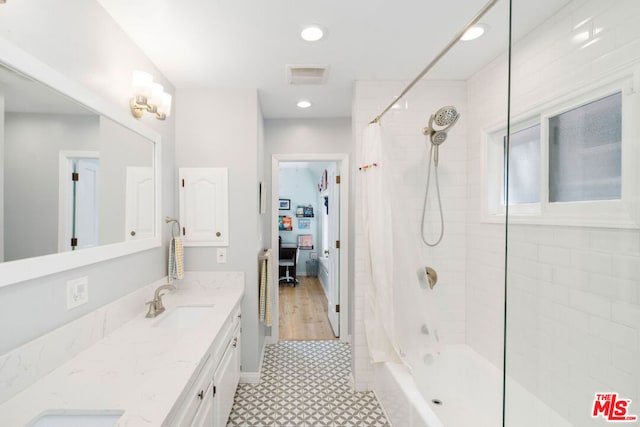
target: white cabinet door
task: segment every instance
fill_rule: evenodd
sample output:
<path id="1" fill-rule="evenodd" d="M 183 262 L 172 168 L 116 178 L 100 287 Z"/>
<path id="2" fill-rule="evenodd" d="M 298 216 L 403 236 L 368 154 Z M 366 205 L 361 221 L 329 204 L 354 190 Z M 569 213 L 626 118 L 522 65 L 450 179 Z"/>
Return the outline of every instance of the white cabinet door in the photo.
<path id="1" fill-rule="evenodd" d="M 187 246 L 228 246 L 229 242 L 228 229 L 228 168 L 179 168 L 179 174 L 180 186 L 179 190 L 180 206 L 180 221 L 183 228 L 182 232 L 183 244 Z"/>
<path id="2" fill-rule="evenodd" d="M 226 350 L 224 355 L 217 369 L 214 374 L 215 394 L 214 403 L 214 418 L 213 427 L 225 427 L 233 405 L 236 388 L 239 382 L 240 372 L 240 336 L 238 328 L 237 332 Z"/>
<path id="3" fill-rule="evenodd" d="M 213 419 L 212 407 L 213 405 L 213 385 L 212 380 L 214 369 L 214 358 L 207 354 L 207 359 L 203 367 L 190 387 L 187 391 L 183 400 L 179 403 L 174 416 L 169 425 L 177 427 L 207 426 L 211 427 Z"/>
<path id="4" fill-rule="evenodd" d="M 213 387 L 213 382 L 211 381 L 208 386 L 207 390 L 203 394 L 201 403 L 194 417 L 191 427 L 213 427 L 214 404 Z"/>

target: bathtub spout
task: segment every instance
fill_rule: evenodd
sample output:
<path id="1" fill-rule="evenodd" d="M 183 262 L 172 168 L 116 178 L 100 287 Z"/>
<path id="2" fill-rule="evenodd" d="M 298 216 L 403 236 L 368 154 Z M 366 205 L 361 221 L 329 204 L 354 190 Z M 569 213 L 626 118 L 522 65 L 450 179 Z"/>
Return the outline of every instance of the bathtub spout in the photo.
<path id="1" fill-rule="evenodd" d="M 431 289 L 433 289 L 437 283 L 438 277 L 436 272 L 433 268 L 429 267 L 423 267 L 425 268 L 419 267 L 417 273 L 418 279 L 421 285 L 426 288 L 427 286 Z"/>
<path id="2" fill-rule="evenodd" d="M 438 278 L 436 271 L 432 268 L 430 267 L 426 267 L 425 269 L 429 284 L 430 289 L 434 288 L 437 282 Z"/>

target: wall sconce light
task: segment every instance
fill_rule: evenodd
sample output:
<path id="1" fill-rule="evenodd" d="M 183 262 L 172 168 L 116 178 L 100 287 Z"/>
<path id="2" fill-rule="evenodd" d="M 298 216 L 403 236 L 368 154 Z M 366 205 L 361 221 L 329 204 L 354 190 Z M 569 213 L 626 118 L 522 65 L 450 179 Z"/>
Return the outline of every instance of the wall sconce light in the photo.
<path id="1" fill-rule="evenodd" d="M 145 72 L 139 71 L 134 71 L 132 81 L 132 91 L 134 96 L 130 101 L 130 105 L 133 116 L 140 119 L 145 111 L 154 114 L 158 120 L 164 120 L 171 114 L 171 104 L 172 98 L 170 94 L 164 92 L 163 86 L 157 83 L 153 83 L 153 79 L 151 75 Z"/>

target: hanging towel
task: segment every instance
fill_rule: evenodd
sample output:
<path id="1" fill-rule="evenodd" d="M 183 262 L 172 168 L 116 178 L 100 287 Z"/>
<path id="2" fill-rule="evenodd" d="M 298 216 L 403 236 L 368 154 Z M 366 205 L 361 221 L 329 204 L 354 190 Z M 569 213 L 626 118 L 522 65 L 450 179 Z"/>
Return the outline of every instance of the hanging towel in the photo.
<path id="1" fill-rule="evenodd" d="M 173 237 L 170 242 L 169 249 L 168 277 L 168 282 L 171 283 L 176 279 L 181 280 L 184 276 L 184 254 L 183 245 L 181 239 L 177 237 Z"/>
<path id="2" fill-rule="evenodd" d="M 265 326 L 270 327 L 272 326 L 271 288 L 271 250 L 266 250 L 261 258 L 261 265 L 259 293 L 259 320 L 265 324 Z"/>

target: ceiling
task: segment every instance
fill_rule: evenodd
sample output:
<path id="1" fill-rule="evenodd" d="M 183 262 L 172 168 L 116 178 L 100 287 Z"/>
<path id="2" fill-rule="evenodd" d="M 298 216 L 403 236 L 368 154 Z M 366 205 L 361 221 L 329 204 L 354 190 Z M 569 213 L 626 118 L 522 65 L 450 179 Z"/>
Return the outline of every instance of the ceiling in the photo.
<path id="1" fill-rule="evenodd" d="M 178 2 L 166 0 L 98 0 L 102 5 L 171 82 L 178 88 L 219 87 L 257 87 L 264 116 L 270 118 L 350 117 L 353 83 L 357 80 L 412 80 L 482 7 L 487 0 L 452 0 L 446 1 L 424 0 L 183 0 Z M 497 4 L 481 21 L 490 25 L 490 31 L 478 40 L 460 43 L 425 77 L 431 79 L 466 79 L 506 49 L 508 40 L 508 0 L 499 0 Z M 514 39 L 521 37 L 566 4 L 569 0 L 514 0 Z M 286 64 L 307 65 L 329 65 L 327 84 L 316 86 L 293 86 L 286 83 Z M 328 35 L 322 40 L 311 43 L 303 41 L 299 35 L 303 25 L 317 23 L 326 28 Z M 297 108 L 296 104 L 301 98 L 313 102 L 312 107 L 304 110 Z"/>

